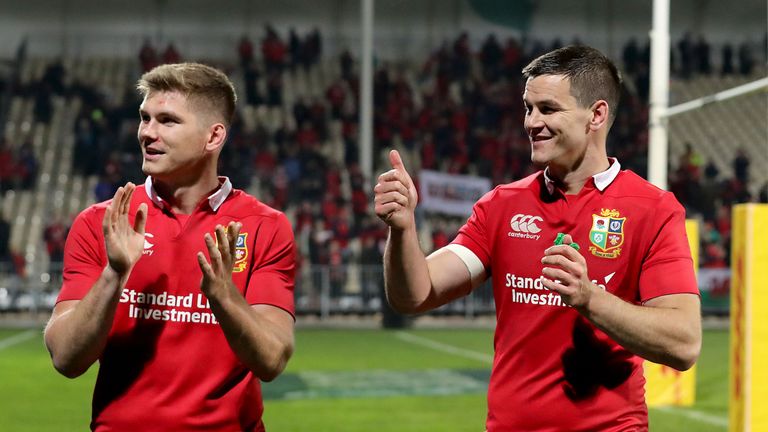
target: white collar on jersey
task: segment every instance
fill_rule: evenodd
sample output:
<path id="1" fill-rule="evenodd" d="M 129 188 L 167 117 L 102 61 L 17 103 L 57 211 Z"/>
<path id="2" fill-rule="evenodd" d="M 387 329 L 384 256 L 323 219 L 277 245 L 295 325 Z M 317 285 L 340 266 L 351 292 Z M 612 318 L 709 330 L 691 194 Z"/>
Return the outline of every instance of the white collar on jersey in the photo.
<path id="1" fill-rule="evenodd" d="M 611 163 L 610 167 L 605 171 L 599 173 L 592 176 L 597 189 L 602 192 L 610 185 L 620 172 L 621 166 L 617 158 L 608 158 Z M 543 173 L 547 189 L 550 194 L 553 194 L 556 188 L 555 183 L 548 175 L 548 166 Z"/>
<path id="2" fill-rule="evenodd" d="M 233 188 L 232 184 L 228 177 L 222 176 L 218 177 L 221 186 L 219 189 L 208 197 L 208 201 L 211 208 L 215 211 L 221 206 L 229 194 L 232 192 Z M 163 208 L 168 207 L 166 203 L 158 194 L 153 185 L 153 181 L 151 176 L 148 176 L 144 185 L 147 195 L 153 203 Z"/>

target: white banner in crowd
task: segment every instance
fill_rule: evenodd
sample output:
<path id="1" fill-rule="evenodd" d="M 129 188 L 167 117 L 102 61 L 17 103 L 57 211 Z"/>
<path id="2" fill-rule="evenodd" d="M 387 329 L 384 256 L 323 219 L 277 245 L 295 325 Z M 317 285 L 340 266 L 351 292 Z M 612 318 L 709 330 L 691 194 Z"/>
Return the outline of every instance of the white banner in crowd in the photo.
<path id="1" fill-rule="evenodd" d="M 453 175 L 427 170 L 421 170 L 420 178 L 419 204 L 424 210 L 443 213 L 450 215 L 466 217 L 470 215 L 475 202 L 491 189 L 491 182 L 488 178 L 464 175 Z"/>

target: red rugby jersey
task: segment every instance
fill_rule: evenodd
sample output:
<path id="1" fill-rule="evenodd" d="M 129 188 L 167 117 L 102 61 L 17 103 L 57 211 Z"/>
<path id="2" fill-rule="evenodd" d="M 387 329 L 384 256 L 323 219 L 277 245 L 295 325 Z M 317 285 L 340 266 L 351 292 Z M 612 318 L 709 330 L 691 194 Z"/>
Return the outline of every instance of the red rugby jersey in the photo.
<path id="1" fill-rule="evenodd" d="M 224 226 L 231 221 L 242 222 L 232 280 L 250 304 L 270 304 L 294 314 L 293 292 L 295 265 L 294 240 L 290 224 L 285 216 L 242 191 L 233 189 L 228 179 L 222 178 L 222 187 L 190 215 L 174 215 L 155 193 L 149 178 L 144 188 L 136 187 L 128 216 L 132 221 L 140 203 L 147 203 L 149 209 L 143 255 L 136 264 L 122 293 L 107 344 L 102 356 L 93 401 L 92 429 L 99 431 L 122 430 L 249 431 L 265 429 L 261 420 L 263 407 L 259 380 L 235 357 L 200 288 L 202 274 L 195 255 L 200 250 L 208 256 L 203 234 L 212 232 L 217 224 Z M 67 240 L 64 261 L 64 282 L 58 301 L 82 299 L 100 275 L 107 262 L 101 223 L 108 201 L 88 207 L 75 220 Z"/>
<path id="2" fill-rule="evenodd" d="M 544 250 L 552 245 L 557 233 L 570 233 L 581 248 L 591 280 L 613 294 L 631 303 L 639 304 L 654 297 L 678 293 L 698 293 L 684 223 L 684 210 L 671 194 L 657 188 L 630 171 L 622 171 L 615 160 L 611 168 L 589 180 L 577 195 L 564 195 L 558 190 L 548 190 L 544 173 L 540 172 L 513 183 L 497 187 L 476 203 L 473 213 L 449 248 L 456 248 L 472 271 L 485 271 L 491 275 L 496 307 L 497 325 L 494 340 L 495 354 L 488 396 L 487 431 L 631 431 L 647 429 L 647 409 L 645 404 L 642 359 L 625 350 L 573 309 L 563 304 L 558 294 L 545 289 L 541 284 Z"/>

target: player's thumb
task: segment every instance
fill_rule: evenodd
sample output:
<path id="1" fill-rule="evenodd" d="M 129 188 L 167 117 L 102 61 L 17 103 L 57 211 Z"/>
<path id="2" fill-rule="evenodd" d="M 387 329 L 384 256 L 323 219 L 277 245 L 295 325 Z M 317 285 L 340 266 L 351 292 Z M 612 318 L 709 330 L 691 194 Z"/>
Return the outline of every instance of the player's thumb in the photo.
<path id="1" fill-rule="evenodd" d="M 566 234 L 563 238 L 562 244 L 567 245 L 569 245 L 574 242 L 571 234 Z"/>
<path id="2" fill-rule="evenodd" d="M 389 158 L 392 168 L 403 173 L 410 179 L 410 177 L 405 167 L 401 157 L 397 150 L 391 150 L 389 154 Z"/>

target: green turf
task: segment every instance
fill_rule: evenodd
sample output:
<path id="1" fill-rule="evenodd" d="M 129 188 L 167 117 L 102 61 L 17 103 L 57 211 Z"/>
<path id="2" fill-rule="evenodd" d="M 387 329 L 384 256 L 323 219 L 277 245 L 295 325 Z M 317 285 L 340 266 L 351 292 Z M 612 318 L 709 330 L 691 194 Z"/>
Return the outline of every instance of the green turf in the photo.
<path id="1" fill-rule="evenodd" d="M 296 337 L 296 353 L 287 367 L 286 372 L 309 370 L 346 370 L 389 369 L 402 370 L 436 368 L 470 368 L 485 367 L 483 362 L 445 353 L 406 342 L 398 338 L 396 331 L 369 330 L 344 330 L 298 329 Z M 437 342 L 447 343 L 469 350 L 491 354 L 493 334 L 491 330 L 427 330 L 412 331 L 407 332 L 424 336 Z"/>
<path id="2" fill-rule="evenodd" d="M 725 421 L 728 416 L 728 402 L 729 390 L 728 386 L 729 340 L 728 330 L 705 331 L 701 355 L 697 363 L 696 402 L 690 409 L 651 409 L 649 413 L 650 419 L 650 430 L 654 432 L 668 432 L 688 430 L 696 430 L 696 432 L 725 431 L 727 427 L 714 423 L 718 421 Z M 709 421 L 697 420 L 697 417 L 709 418 Z"/>
<path id="3" fill-rule="evenodd" d="M 396 388 L 403 382 L 385 382 L 388 376 L 405 378 L 438 373 L 461 373 L 472 383 L 491 368 L 486 359 L 492 350 L 492 332 L 488 330 L 409 330 L 408 334 L 465 350 L 458 353 L 448 353 L 405 341 L 397 332 L 374 330 L 333 330 L 299 329 L 296 336 L 297 351 L 283 376 L 265 386 L 265 421 L 270 431 L 332 431 L 337 432 L 371 430 L 382 431 L 482 431 L 485 415 L 485 395 L 475 387 L 469 386 L 469 394 L 388 396 L 382 395 L 372 396 L 344 397 L 332 392 L 344 387 L 343 382 L 328 391 L 336 396 L 293 399 L 276 399 L 274 388 L 310 377 L 355 377 L 372 375 L 380 385 Z M 52 368 L 39 331 L 0 330 L 0 347 L 8 337 L 29 338 L 0 350 L 0 430 L 17 432 L 32 431 L 78 431 L 87 429 L 90 412 L 90 397 L 95 376 L 95 367 L 79 379 L 69 380 L 58 375 Z M 698 368 L 696 405 L 690 409 L 650 410 L 651 430 L 655 432 L 690 430 L 702 432 L 727 430 L 721 424 L 727 417 L 727 389 L 728 331 L 706 331 Z M 429 391 L 436 390 L 414 380 L 409 387 Z M 472 352 L 481 353 L 475 356 L 464 354 Z"/>
<path id="4" fill-rule="evenodd" d="M 83 378 L 75 380 L 70 380 L 56 373 L 51 365 L 50 359 L 44 346 L 41 330 L 29 330 L 13 331 L 1 330 L 0 335 L 0 342 L 14 335 L 30 336 L 30 338 L 0 351 L 0 420 L 0 430 L 17 432 L 60 431 L 78 431 L 87 430 L 90 417 L 90 401 L 96 368 L 92 368 Z"/>

